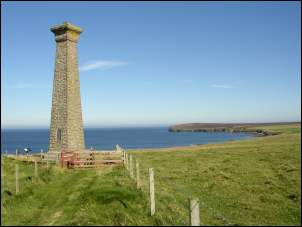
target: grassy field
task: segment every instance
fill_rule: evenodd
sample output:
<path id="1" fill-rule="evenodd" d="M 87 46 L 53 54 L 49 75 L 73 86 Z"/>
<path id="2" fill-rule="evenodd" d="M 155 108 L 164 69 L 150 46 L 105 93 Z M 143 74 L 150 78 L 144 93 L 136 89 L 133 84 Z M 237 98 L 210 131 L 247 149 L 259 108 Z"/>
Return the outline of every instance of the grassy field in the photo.
<path id="1" fill-rule="evenodd" d="M 188 197 L 198 197 L 200 201 L 200 215 L 202 225 L 301 225 L 301 126 L 298 124 L 285 126 L 267 126 L 262 129 L 283 133 L 279 135 L 254 138 L 248 140 L 234 141 L 218 144 L 212 144 L 188 147 L 138 151 L 129 151 L 140 164 L 142 185 L 142 190 L 136 190 L 135 182 L 129 178 L 129 174 L 122 166 L 91 170 L 62 170 L 53 166 L 47 171 L 46 167 L 40 166 L 38 180 L 33 177 L 34 165 L 19 162 L 21 178 L 21 194 L 15 195 L 14 187 L 14 170 L 16 161 L 2 158 L 1 187 L 1 225 L 189 225 L 188 212 Z M 150 167 L 154 167 L 155 175 L 156 201 L 156 214 L 153 218 L 149 216 L 148 185 L 148 171 Z"/>

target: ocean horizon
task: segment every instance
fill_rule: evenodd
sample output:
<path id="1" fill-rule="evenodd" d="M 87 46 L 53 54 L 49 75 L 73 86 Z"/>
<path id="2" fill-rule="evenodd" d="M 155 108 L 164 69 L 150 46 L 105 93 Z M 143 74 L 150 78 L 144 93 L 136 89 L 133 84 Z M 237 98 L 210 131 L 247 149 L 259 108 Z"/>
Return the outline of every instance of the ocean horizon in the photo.
<path id="1" fill-rule="evenodd" d="M 111 128 L 84 128 L 85 144 L 86 149 L 93 148 L 97 150 L 114 150 L 117 144 L 126 149 L 164 148 L 168 147 L 185 146 L 189 146 L 198 144 L 219 143 L 232 140 L 238 140 L 250 138 L 253 135 L 246 133 L 209 132 L 169 132 L 167 127 L 113 127 Z M 17 148 L 21 153 L 26 146 L 31 149 L 33 153 L 40 152 L 42 148 L 44 152 L 47 151 L 49 142 L 49 129 L 43 128 L 33 128 L 29 129 L 24 128 L 20 129 L 1 129 L 1 153 L 15 153 Z"/>

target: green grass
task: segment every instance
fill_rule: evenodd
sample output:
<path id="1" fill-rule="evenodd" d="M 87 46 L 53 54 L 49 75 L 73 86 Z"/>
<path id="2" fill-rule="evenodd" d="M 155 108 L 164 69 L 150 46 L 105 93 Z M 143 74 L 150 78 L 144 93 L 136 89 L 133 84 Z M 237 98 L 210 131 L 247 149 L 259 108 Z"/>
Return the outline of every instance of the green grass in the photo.
<path id="1" fill-rule="evenodd" d="M 101 225 L 135 225 L 152 224 L 152 220 L 148 217 L 146 196 L 141 191 L 136 191 L 134 185 L 122 167 L 93 170 L 61 170 L 56 167 L 52 167 L 48 172 L 45 167 L 40 166 L 40 179 L 33 178 L 34 170 L 34 166 L 19 162 L 21 193 L 15 196 L 14 179 L 15 160 L 3 159 L 3 170 L 5 175 L 2 179 L 1 189 L 1 198 L 4 207 L 1 211 L 1 225 L 92 225 L 96 224 Z M 13 195 L 9 196 L 4 190 L 9 190 Z M 27 178 L 32 176 L 32 180 Z"/>
<path id="2" fill-rule="evenodd" d="M 33 175 L 33 165 L 20 163 L 21 179 L 21 193 L 16 196 L 14 192 L 14 171 L 15 161 L 2 158 L 1 193 L 2 208 L 1 213 L 1 225 L 189 225 L 188 214 L 188 197 L 198 197 L 201 203 L 200 212 L 202 225 L 301 225 L 301 125 L 291 125 L 289 126 L 274 126 L 262 127 L 266 130 L 282 132 L 282 134 L 274 136 L 253 138 L 248 140 L 234 141 L 218 144 L 213 144 L 183 148 L 160 149 L 144 151 L 129 151 L 140 163 L 142 186 L 142 191 L 135 190 L 135 184 L 123 167 L 106 168 L 95 170 L 63 170 L 53 167 L 48 171 L 40 166 L 40 178 L 31 180 L 27 177 Z M 150 167 L 154 167 L 155 175 L 156 201 L 156 214 L 153 218 L 149 216 L 148 187 L 148 171 Z M 13 194 L 9 196 L 4 190 L 9 190 Z"/>
<path id="3" fill-rule="evenodd" d="M 301 131 L 301 125 L 299 124 L 292 124 L 290 125 L 286 125 L 270 126 L 265 126 L 260 128 L 264 130 L 264 131 L 268 131 L 275 132 L 291 134 L 292 133 L 300 133 Z M 257 129 L 260 127 L 250 127 L 250 129 Z"/>

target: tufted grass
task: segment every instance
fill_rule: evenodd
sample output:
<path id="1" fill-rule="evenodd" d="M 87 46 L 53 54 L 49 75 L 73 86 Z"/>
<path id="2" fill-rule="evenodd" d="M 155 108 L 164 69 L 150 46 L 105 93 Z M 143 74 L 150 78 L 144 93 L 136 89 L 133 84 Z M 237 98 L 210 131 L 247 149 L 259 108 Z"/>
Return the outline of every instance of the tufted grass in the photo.
<path id="1" fill-rule="evenodd" d="M 62 170 L 54 166 L 47 170 L 44 166 L 39 165 L 39 179 L 34 178 L 34 165 L 19 162 L 21 194 L 15 195 L 14 189 L 14 170 L 16 161 L 6 158 L 2 158 L 1 186 L 1 225 L 189 225 L 188 212 L 188 197 L 198 197 L 201 203 L 200 212 L 202 225 L 301 225 L 301 125 L 297 125 L 262 127 L 267 130 L 283 132 L 280 135 L 254 138 L 246 140 L 234 141 L 218 144 L 209 144 L 199 146 L 138 151 L 127 151 L 140 163 L 142 190 L 136 190 L 134 181 L 129 178 L 129 174 L 122 166 L 88 170 Z M 155 217 L 149 217 L 148 192 L 148 171 L 150 167 L 154 167 L 155 177 L 156 199 L 156 213 Z"/>

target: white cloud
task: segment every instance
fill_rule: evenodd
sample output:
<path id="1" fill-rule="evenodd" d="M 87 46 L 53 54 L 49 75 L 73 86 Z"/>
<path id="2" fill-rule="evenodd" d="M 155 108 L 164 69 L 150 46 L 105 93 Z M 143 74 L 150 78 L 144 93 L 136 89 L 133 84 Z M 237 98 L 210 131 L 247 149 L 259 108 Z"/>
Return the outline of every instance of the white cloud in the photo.
<path id="1" fill-rule="evenodd" d="M 232 86 L 224 84 L 213 84 L 209 86 L 212 88 L 220 88 L 227 89 L 232 88 Z"/>
<path id="2" fill-rule="evenodd" d="M 79 68 L 80 71 L 88 71 L 96 69 L 107 69 L 116 67 L 125 66 L 129 64 L 127 62 L 119 61 L 114 61 L 98 60 L 99 61 L 95 61 L 84 64 L 81 66 Z"/>

